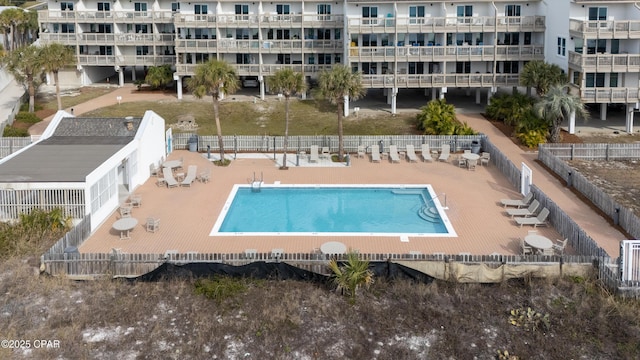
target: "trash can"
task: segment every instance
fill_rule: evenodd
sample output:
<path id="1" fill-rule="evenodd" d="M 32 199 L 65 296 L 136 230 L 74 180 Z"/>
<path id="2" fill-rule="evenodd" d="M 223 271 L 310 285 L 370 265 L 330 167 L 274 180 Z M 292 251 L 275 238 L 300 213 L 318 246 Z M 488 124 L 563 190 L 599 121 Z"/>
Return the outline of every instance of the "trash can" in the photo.
<path id="1" fill-rule="evenodd" d="M 471 144 L 471 152 L 475 154 L 479 154 L 481 146 L 479 141 L 477 140 L 473 140 Z"/>
<path id="2" fill-rule="evenodd" d="M 79 251 L 77 247 L 75 246 L 67 246 L 64 250 L 64 254 L 79 254 Z"/>
<path id="3" fill-rule="evenodd" d="M 198 140 L 197 135 L 192 135 L 189 139 L 188 143 L 188 147 L 190 152 L 197 152 L 198 150 Z"/>

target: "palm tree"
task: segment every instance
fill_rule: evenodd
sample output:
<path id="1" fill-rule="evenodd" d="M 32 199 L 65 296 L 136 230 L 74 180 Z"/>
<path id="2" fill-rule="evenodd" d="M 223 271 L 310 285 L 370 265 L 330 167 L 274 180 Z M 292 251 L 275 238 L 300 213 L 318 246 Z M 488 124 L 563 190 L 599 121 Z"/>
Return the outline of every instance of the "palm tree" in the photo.
<path id="1" fill-rule="evenodd" d="M 223 60 L 211 59 L 205 63 L 198 65 L 195 69 L 195 75 L 187 81 L 187 87 L 198 99 L 208 94 L 212 95 L 214 113 L 220 153 L 220 163 L 224 165 L 224 151 L 222 133 L 219 115 L 219 97 L 221 93 L 232 94 L 239 88 L 239 80 L 235 69 Z"/>
<path id="2" fill-rule="evenodd" d="M 20 84 L 21 82 L 27 90 L 29 95 L 29 112 L 34 112 L 35 100 L 35 92 L 42 82 L 42 76 L 44 72 L 43 67 L 43 57 L 41 54 L 41 48 L 31 45 L 25 47 L 19 48 L 9 53 L 2 59 L 2 63 L 6 65 L 7 69 Z"/>
<path id="3" fill-rule="evenodd" d="M 368 288 L 374 281 L 374 274 L 369 268 L 369 261 L 360 259 L 358 253 L 350 251 L 347 255 L 347 261 L 341 266 L 339 266 L 336 260 L 332 259 L 329 263 L 329 267 L 332 272 L 332 280 L 338 291 L 347 292 L 352 303 L 354 303 L 356 295 L 358 289 L 363 286 Z"/>
<path id="4" fill-rule="evenodd" d="M 365 95 L 365 90 L 362 84 L 362 80 L 361 73 L 352 71 L 348 66 L 341 65 L 337 65 L 330 71 L 321 73 L 319 77 L 319 94 L 333 104 L 337 105 L 338 121 L 338 128 L 339 146 L 338 157 L 339 161 L 343 161 L 344 152 L 343 129 L 344 97 L 348 97 L 354 101 Z"/>
<path id="5" fill-rule="evenodd" d="M 45 46 L 41 49 L 42 53 L 41 55 L 43 63 L 44 71 L 48 73 L 53 73 L 54 80 L 56 88 L 56 94 L 58 110 L 62 110 L 62 105 L 60 93 L 59 74 L 59 70 L 67 66 L 75 64 L 75 53 L 73 48 L 57 43 L 52 43 Z"/>
<path id="6" fill-rule="evenodd" d="M 571 115 L 574 114 L 579 117 L 587 118 L 588 114 L 580 98 L 574 95 L 569 94 L 566 86 L 553 86 L 535 106 L 535 110 L 536 114 L 547 121 L 551 128 L 550 134 L 549 138 L 550 142 L 561 142 L 560 127 L 563 121 L 570 118 Z"/>
<path id="7" fill-rule="evenodd" d="M 172 71 L 170 65 L 165 65 L 159 66 L 153 66 L 149 68 L 146 76 L 144 81 L 154 89 L 160 88 L 164 90 L 168 84 L 172 82 L 173 78 Z"/>
<path id="8" fill-rule="evenodd" d="M 549 90 L 552 87 L 556 85 L 565 85 L 568 81 L 566 76 L 558 65 L 546 63 L 542 61 L 537 60 L 535 61 L 530 61 L 524 66 L 520 75 L 520 84 L 524 86 L 535 88 L 537 94 L 541 97 L 545 95 Z"/>
<path id="9" fill-rule="evenodd" d="M 18 8 L 10 8 L 5 10 L 0 13 L 0 26 L 5 34 L 5 43 L 7 51 L 11 52 L 17 48 L 16 43 L 17 34 L 18 26 L 22 23 L 25 16 L 25 10 Z"/>
<path id="10" fill-rule="evenodd" d="M 289 68 L 285 68 L 278 71 L 272 76 L 267 79 L 270 88 L 279 92 L 282 93 L 285 98 L 285 121 L 284 144 L 284 148 L 283 161 L 281 169 L 286 169 L 288 144 L 289 118 L 290 97 L 299 93 L 306 89 L 306 83 L 302 73 L 296 72 Z"/>
<path id="11" fill-rule="evenodd" d="M 425 106 L 421 108 L 421 113 L 417 115 L 418 127 L 424 130 L 424 134 L 431 135 L 453 135 L 456 127 L 456 121 L 455 107 L 451 104 L 447 104 L 445 99 L 437 99 L 431 101 Z"/>

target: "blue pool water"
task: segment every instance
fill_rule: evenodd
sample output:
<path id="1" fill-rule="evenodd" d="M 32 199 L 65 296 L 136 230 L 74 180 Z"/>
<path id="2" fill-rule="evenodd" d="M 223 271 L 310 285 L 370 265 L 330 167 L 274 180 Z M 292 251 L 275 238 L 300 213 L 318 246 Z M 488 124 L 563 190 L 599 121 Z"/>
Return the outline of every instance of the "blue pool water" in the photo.
<path id="1" fill-rule="evenodd" d="M 210 235 L 248 234 L 257 235 L 335 235 L 385 235 L 452 236 L 453 230 L 430 186 L 424 185 L 414 187 L 346 186 L 262 186 L 259 192 L 253 191 L 249 185 L 236 185 Z"/>

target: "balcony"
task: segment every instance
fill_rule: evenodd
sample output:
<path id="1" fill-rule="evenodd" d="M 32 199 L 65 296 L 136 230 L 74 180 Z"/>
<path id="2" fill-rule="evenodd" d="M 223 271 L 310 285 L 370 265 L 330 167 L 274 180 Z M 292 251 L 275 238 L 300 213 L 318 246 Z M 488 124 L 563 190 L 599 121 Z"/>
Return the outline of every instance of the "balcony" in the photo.
<path id="1" fill-rule="evenodd" d="M 581 72 L 640 72 L 640 54 L 610 54 L 606 53 L 592 54 L 583 54 L 572 51 L 569 51 L 569 64 L 575 69 Z"/>
<path id="2" fill-rule="evenodd" d="M 171 34 L 125 34 L 119 33 L 115 34 L 111 33 L 40 33 L 40 40 L 45 44 L 55 42 L 65 45 L 128 45 L 146 45 L 171 46 L 174 44 L 175 36 Z"/>
<path id="3" fill-rule="evenodd" d="M 172 55 L 114 55 L 101 55 L 97 52 L 92 55 L 86 54 L 82 54 L 77 57 L 77 61 L 79 65 L 96 65 L 113 66 L 117 65 L 122 66 L 129 66 L 136 65 L 157 66 L 167 64 L 171 65 L 175 63 L 176 57 Z"/>
<path id="4" fill-rule="evenodd" d="M 401 74 L 397 75 L 362 75 L 364 88 L 391 88 L 395 87 L 404 88 L 427 88 L 440 87 L 481 88 L 518 86 L 519 82 L 519 74 L 432 74 L 412 75 Z"/>
<path id="5" fill-rule="evenodd" d="M 41 23 L 54 23 L 58 22 L 69 23 L 137 23 L 164 23 L 169 24 L 174 22 L 173 18 L 174 12 L 170 11 L 78 11 L 42 10 L 38 11 L 38 21 Z"/>
<path id="6" fill-rule="evenodd" d="M 497 46 L 491 45 L 465 45 L 457 46 L 414 46 L 398 47 L 392 46 L 370 47 L 351 47 L 349 50 L 349 62 L 370 62 L 377 61 L 388 62 L 399 61 L 403 62 L 408 61 L 423 61 L 427 62 L 446 61 L 482 61 L 505 60 L 515 61 L 524 60 L 544 60 L 544 47 L 541 45 L 520 45 L 505 46 L 501 45 Z"/>
<path id="7" fill-rule="evenodd" d="M 279 70 L 286 68 L 289 68 L 297 72 L 301 72 L 307 75 L 316 75 L 323 71 L 327 71 L 331 69 L 333 65 L 321 65 L 299 64 L 232 64 L 237 71 L 239 76 L 267 76 L 272 75 Z M 176 74 L 181 76 L 190 75 L 194 75 L 196 64 L 176 64 Z"/>
<path id="8" fill-rule="evenodd" d="M 348 29 L 350 33 L 393 33 L 398 32 L 421 33 L 443 33 L 448 32 L 455 33 L 478 32 L 542 32 L 546 29 L 544 16 L 500 17 L 481 16 L 477 17 L 426 17 L 422 18 L 410 17 L 382 17 L 376 18 L 348 17 Z"/>
<path id="9" fill-rule="evenodd" d="M 583 102 L 588 103 L 627 103 L 627 104 L 640 102 L 640 89 L 636 88 L 608 88 L 604 87 L 598 88 L 579 88 L 576 84 L 571 84 L 570 88 L 572 93 L 579 96 Z"/>
<path id="10" fill-rule="evenodd" d="M 339 40 L 240 40 L 232 39 L 210 40 L 205 39 L 187 40 L 180 39 L 175 42 L 176 46 L 176 51 L 183 52 L 226 53 L 235 53 L 239 52 L 246 53 L 278 54 L 283 53 L 302 53 L 303 51 L 307 53 L 320 52 L 342 52 L 342 42 Z"/>
<path id="11" fill-rule="evenodd" d="M 340 28 L 343 26 L 344 16 L 340 15 L 313 15 L 291 14 L 258 14 L 246 15 L 224 14 L 215 15 L 213 14 L 184 14 L 176 13 L 174 23 L 177 28 L 207 28 L 217 26 L 231 28 L 258 28 L 258 27 L 275 29 L 280 28 L 301 28 L 299 27 L 312 28 L 318 27 L 327 28 Z"/>
<path id="12" fill-rule="evenodd" d="M 640 20 L 632 20 L 596 21 L 590 21 L 575 19 L 570 19 L 570 35 L 576 37 L 587 39 L 640 39 Z"/>

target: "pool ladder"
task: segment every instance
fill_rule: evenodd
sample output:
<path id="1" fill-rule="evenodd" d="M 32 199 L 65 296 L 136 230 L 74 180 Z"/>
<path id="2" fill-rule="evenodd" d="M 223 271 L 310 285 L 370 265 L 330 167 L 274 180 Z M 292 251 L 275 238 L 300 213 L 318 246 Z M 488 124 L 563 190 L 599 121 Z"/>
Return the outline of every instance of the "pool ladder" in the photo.
<path id="1" fill-rule="evenodd" d="M 261 171 L 261 178 L 258 180 L 256 177 L 255 171 L 253 174 L 253 178 L 251 181 L 251 188 L 252 192 L 260 192 L 261 190 L 261 186 L 263 182 L 263 174 Z"/>

